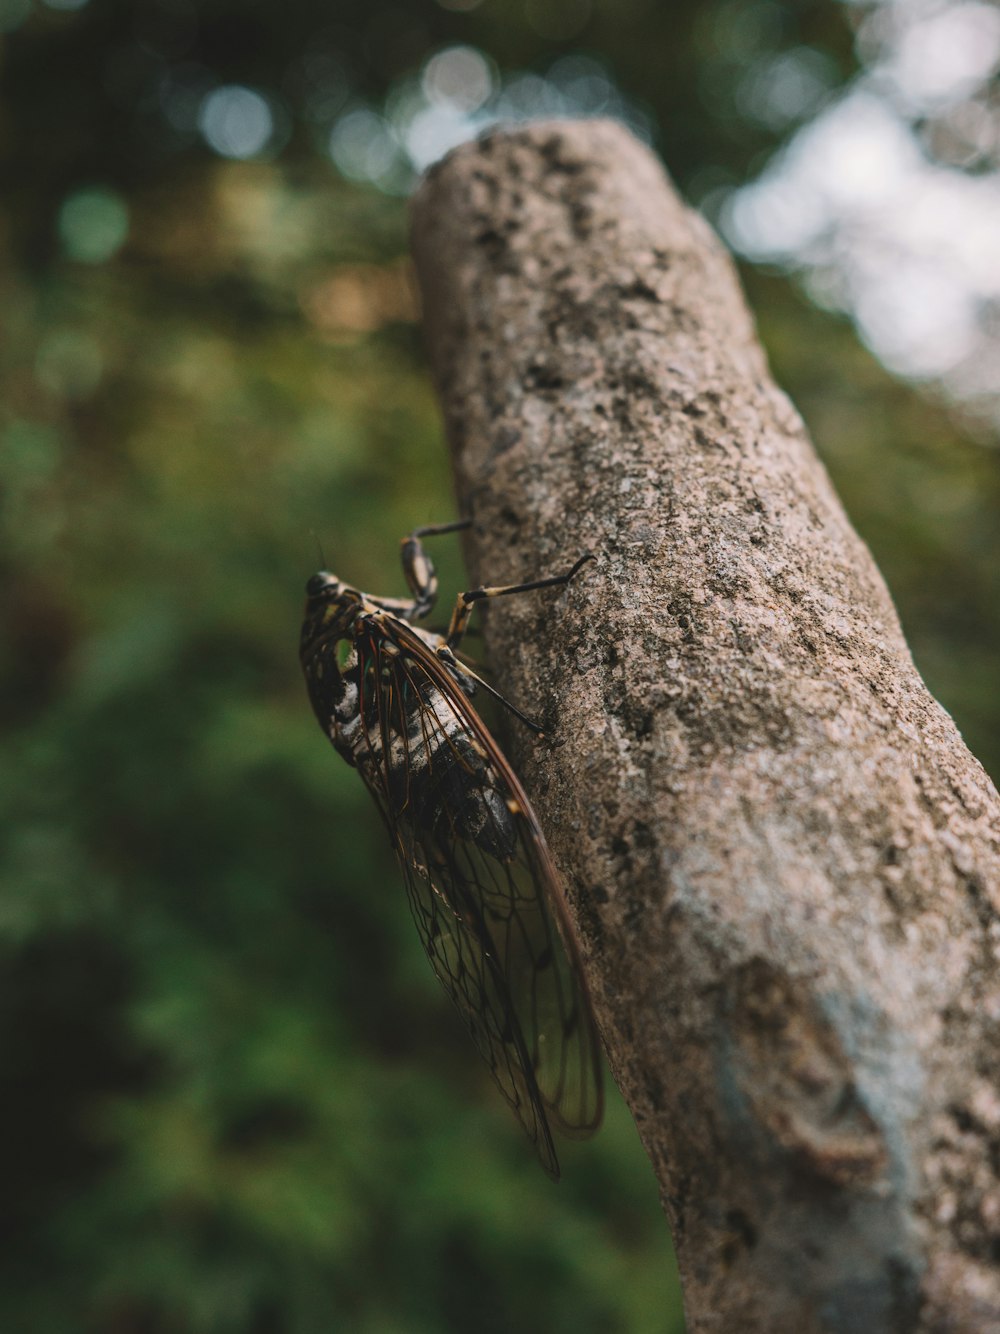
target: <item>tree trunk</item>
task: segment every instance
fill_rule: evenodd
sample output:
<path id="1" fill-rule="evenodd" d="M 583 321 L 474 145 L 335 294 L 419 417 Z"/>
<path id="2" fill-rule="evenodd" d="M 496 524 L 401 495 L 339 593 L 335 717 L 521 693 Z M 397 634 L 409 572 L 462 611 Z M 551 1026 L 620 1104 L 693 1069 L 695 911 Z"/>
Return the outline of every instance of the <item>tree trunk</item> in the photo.
<path id="1" fill-rule="evenodd" d="M 502 688 L 532 715 L 557 718 L 554 745 L 515 735 L 513 751 L 569 887 L 607 1052 L 660 1183 L 676 1244 L 690 1331 L 864 1334 L 1000 1330 L 1000 971 L 1000 798 L 916 673 L 880 574 L 846 518 L 794 409 L 772 382 L 730 262 L 704 222 L 679 201 L 652 154 L 615 123 L 559 122 L 493 132 L 432 169 L 413 202 L 413 235 L 430 345 L 454 456 L 460 505 L 477 520 L 468 548 L 474 578 L 502 583 L 560 571 L 586 549 L 598 558 L 563 594 L 504 600 L 489 607 L 485 642 Z"/>

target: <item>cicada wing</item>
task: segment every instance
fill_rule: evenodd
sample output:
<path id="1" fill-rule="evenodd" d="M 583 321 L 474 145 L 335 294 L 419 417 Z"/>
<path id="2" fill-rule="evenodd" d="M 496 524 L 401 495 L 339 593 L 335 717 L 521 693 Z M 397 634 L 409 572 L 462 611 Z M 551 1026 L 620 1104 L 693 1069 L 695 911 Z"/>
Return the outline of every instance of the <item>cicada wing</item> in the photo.
<path id="1" fill-rule="evenodd" d="M 358 636 L 361 720 L 367 734 L 370 762 L 358 764 L 392 832 L 417 928 L 434 970 L 459 1010 L 488 1067 L 552 1175 L 558 1172 L 548 1122 L 569 1134 L 588 1135 L 599 1124 L 602 1108 L 599 1048 L 574 937 L 556 871 L 524 791 L 495 742 L 450 673 L 418 636 L 395 619 Z"/>
<path id="2" fill-rule="evenodd" d="M 548 1174 L 558 1178 L 559 1170 L 545 1106 L 503 961 L 498 956 L 485 923 L 469 901 L 461 911 L 454 906 L 454 870 L 440 866 L 428 866 L 424 849 L 411 845 L 400 858 L 415 924 L 435 973 L 457 1007 L 463 1021 L 500 1090 L 524 1128 Z"/>

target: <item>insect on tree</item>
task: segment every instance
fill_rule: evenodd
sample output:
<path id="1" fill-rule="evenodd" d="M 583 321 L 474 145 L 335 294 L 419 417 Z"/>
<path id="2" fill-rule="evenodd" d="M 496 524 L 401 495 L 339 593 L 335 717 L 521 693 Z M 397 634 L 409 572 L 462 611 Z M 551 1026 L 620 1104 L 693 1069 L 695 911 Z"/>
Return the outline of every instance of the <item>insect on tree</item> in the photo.
<path id="1" fill-rule="evenodd" d="M 480 690 L 494 697 L 536 734 L 543 731 L 475 673 L 458 651 L 474 606 L 480 600 L 569 584 L 590 557 L 585 555 L 566 573 L 511 586 L 479 588 L 459 594 L 446 634 L 438 634 L 413 624 L 430 613 L 437 598 L 437 577 L 421 539 L 469 527 L 467 520 L 415 530 L 402 544 L 402 563 L 411 598 L 371 596 L 322 571 L 309 579 L 300 653 L 310 699 L 319 723 L 339 754 L 358 770 L 378 806 L 399 860 L 418 932 L 435 972 L 458 1010 L 501 1091 L 530 1137 L 548 1174 L 559 1177 L 551 1129 L 582 1138 L 597 1129 L 603 1110 L 599 1044 L 563 889 L 537 819 L 521 784 L 471 701 Z"/>

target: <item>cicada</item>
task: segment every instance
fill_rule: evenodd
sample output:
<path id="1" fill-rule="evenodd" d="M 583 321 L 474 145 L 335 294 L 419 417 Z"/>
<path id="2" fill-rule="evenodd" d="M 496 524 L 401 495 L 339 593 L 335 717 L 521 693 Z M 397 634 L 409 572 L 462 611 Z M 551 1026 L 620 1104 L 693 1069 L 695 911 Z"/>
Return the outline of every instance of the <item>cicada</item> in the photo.
<path id="1" fill-rule="evenodd" d="M 402 563 L 411 598 L 374 597 L 323 571 L 309 579 L 300 659 L 314 713 L 338 753 L 357 770 L 376 802 L 399 860 L 413 917 L 432 967 L 455 1005 L 502 1093 L 531 1139 L 548 1174 L 559 1177 L 552 1129 L 581 1138 L 597 1129 L 602 1113 L 600 1050 L 576 941 L 561 882 L 525 790 L 472 703 L 480 690 L 494 696 L 534 732 L 542 731 L 477 674 L 458 648 L 478 600 L 569 584 L 590 556 L 583 556 L 567 573 L 507 587 L 482 587 L 460 594 L 445 634 L 416 626 L 435 606 L 438 579 L 421 539 L 467 526 L 465 521 L 418 529 L 402 542 Z"/>

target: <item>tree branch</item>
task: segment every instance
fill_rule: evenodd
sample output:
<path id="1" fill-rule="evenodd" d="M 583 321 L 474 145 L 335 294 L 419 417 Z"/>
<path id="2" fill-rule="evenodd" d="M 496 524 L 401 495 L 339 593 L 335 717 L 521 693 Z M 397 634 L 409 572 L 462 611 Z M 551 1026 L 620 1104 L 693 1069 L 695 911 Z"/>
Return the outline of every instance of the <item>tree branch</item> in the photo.
<path id="1" fill-rule="evenodd" d="M 791 404 L 772 383 L 729 261 L 703 221 L 681 204 L 651 153 L 611 122 L 562 122 L 497 132 L 459 149 L 429 174 L 413 204 L 414 246 L 461 504 L 477 521 L 469 546 L 473 577 L 500 583 L 558 571 L 588 548 L 599 558 L 564 594 L 506 600 L 488 611 L 487 646 L 505 689 L 532 715 L 557 714 L 557 746 L 516 738 L 515 750 L 576 910 L 608 1055 L 658 1178 L 674 1233 L 691 1331 L 958 1332 L 1000 1329 L 1000 1095 L 1000 917 L 1000 798 L 916 673 L 880 574 L 848 522 Z"/>

